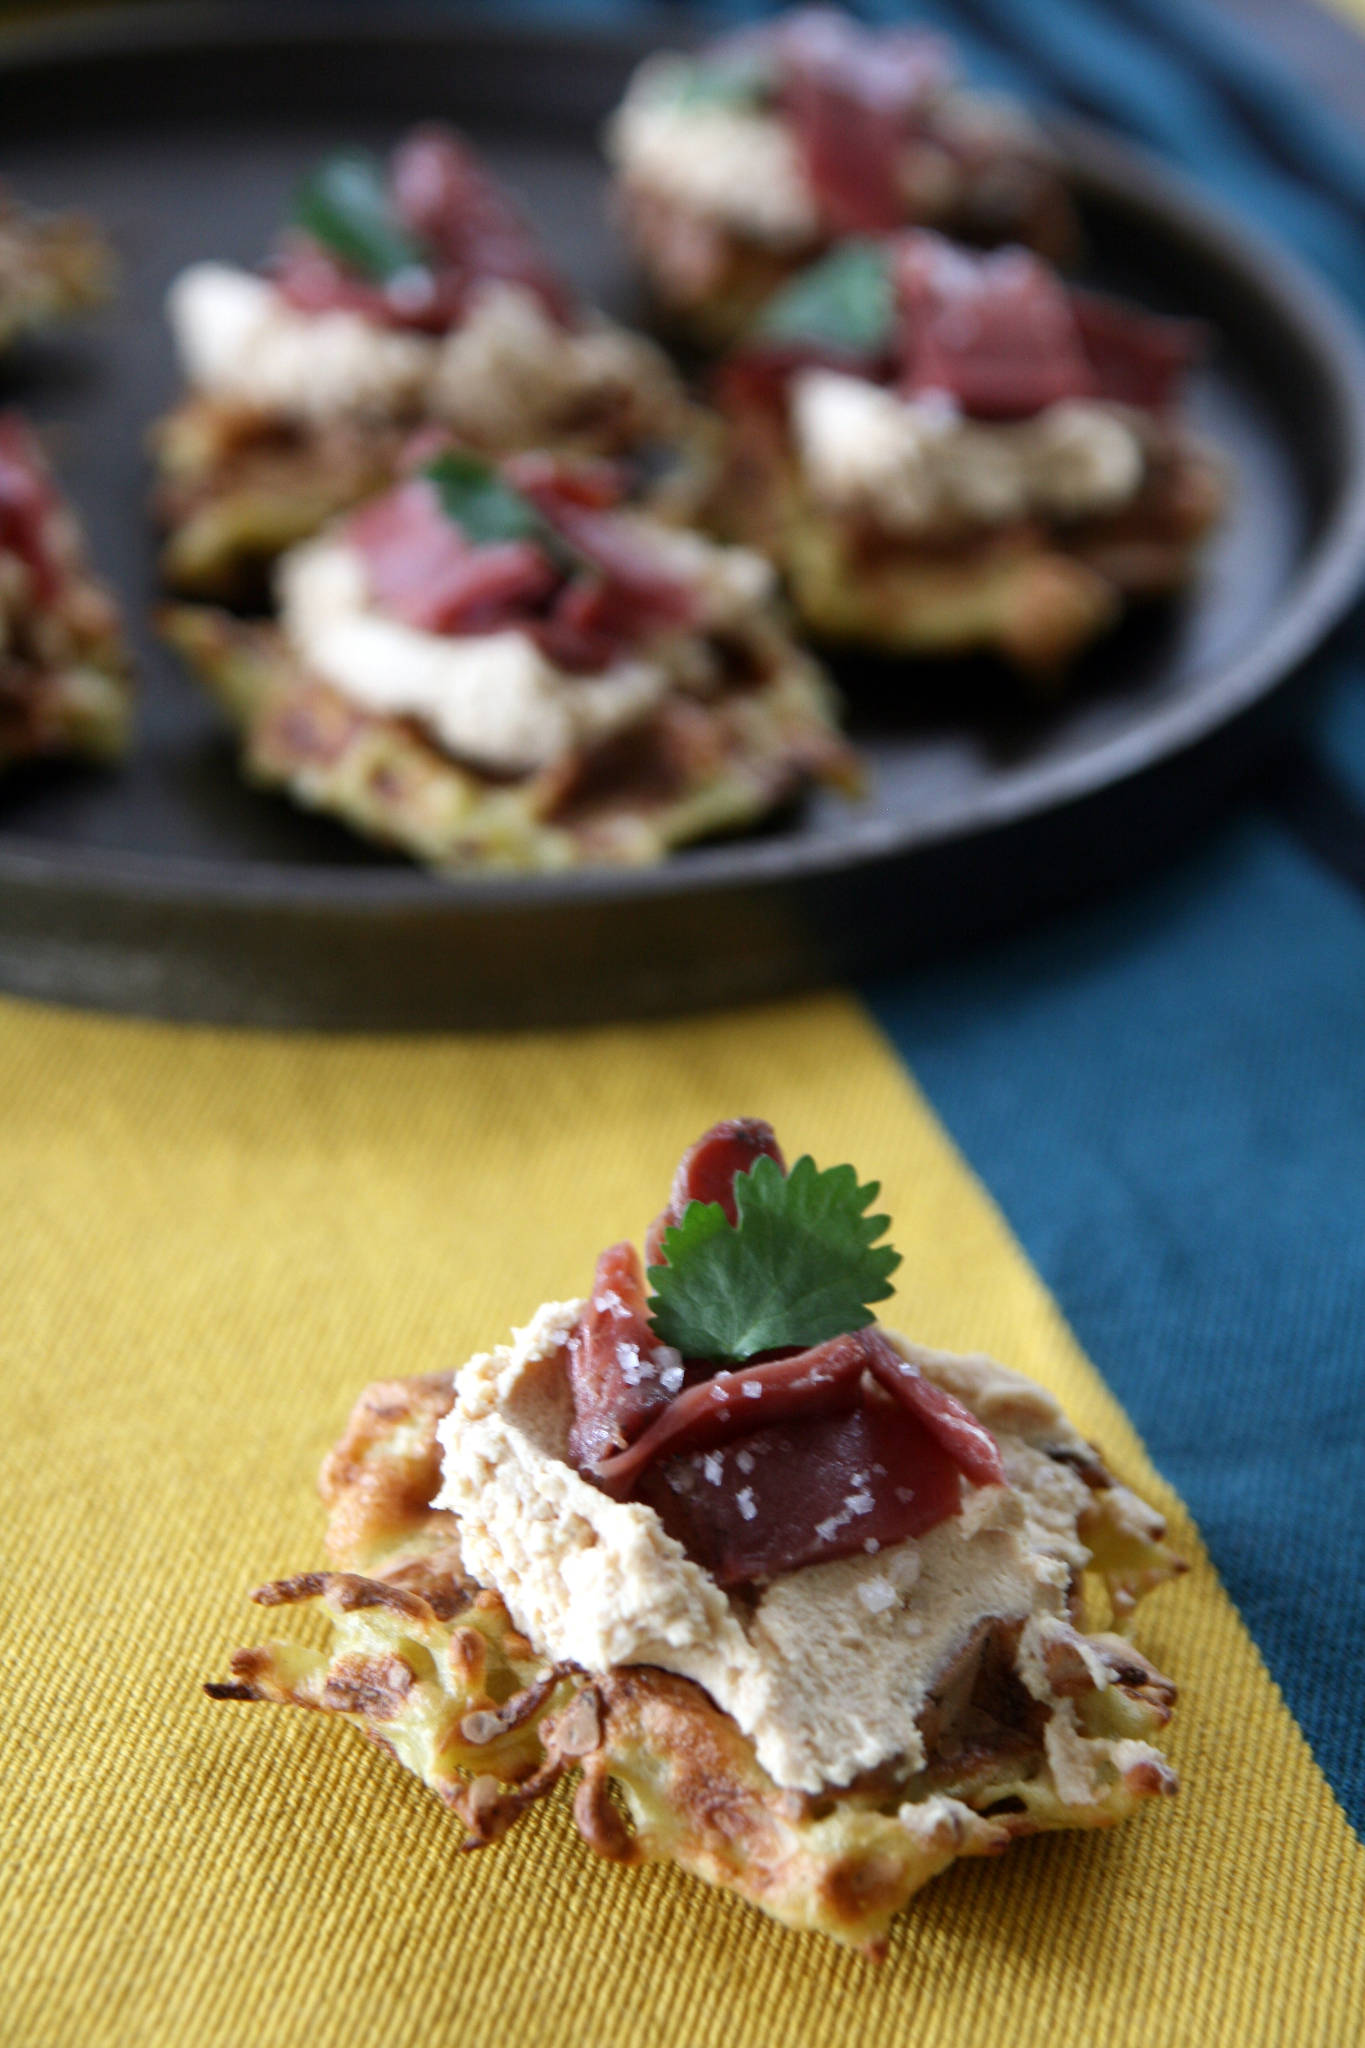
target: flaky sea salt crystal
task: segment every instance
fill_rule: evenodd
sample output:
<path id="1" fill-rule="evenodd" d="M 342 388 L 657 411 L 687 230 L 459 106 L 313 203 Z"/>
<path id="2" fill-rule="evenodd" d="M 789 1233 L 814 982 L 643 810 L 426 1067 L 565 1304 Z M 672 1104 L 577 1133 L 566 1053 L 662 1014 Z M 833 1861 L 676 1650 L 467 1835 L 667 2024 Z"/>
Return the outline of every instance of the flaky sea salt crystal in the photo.
<path id="1" fill-rule="evenodd" d="M 703 1458 L 703 1471 L 706 1478 L 712 1485 L 719 1485 L 723 1477 L 723 1459 L 720 1453 L 714 1452 L 706 1452 Z"/>
<path id="2" fill-rule="evenodd" d="M 752 1488 L 746 1487 L 739 1490 L 736 1495 L 736 1503 L 743 1518 L 747 1521 L 753 1520 L 757 1514 L 757 1509 Z"/>
<path id="3" fill-rule="evenodd" d="M 671 1397 L 681 1390 L 684 1379 L 684 1369 L 681 1354 L 676 1348 L 668 1345 L 659 1345 L 654 1348 L 653 1359 L 662 1391 Z"/>
<path id="4" fill-rule="evenodd" d="M 873 1615 L 885 1612 L 897 1604 L 898 1596 L 895 1588 L 887 1579 L 876 1577 L 861 1582 L 858 1587 L 858 1596 L 867 1611 Z"/>
<path id="5" fill-rule="evenodd" d="M 653 1375 L 653 1368 L 649 1361 L 643 1359 L 637 1345 L 621 1341 L 616 1348 L 616 1357 L 623 1378 L 628 1386 L 635 1387 Z"/>

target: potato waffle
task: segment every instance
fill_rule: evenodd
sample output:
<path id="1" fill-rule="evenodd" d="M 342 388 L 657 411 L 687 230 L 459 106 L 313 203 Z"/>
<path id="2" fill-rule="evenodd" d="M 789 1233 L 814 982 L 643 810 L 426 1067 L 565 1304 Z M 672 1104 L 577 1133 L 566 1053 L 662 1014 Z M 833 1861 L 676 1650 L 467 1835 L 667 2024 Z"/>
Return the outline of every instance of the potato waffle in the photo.
<path id="1" fill-rule="evenodd" d="M 919 1887 L 960 1856 L 1000 1853 L 1016 1838 L 1050 1828 L 1110 1826 L 1150 1797 L 1175 1791 L 1175 1775 L 1146 1743 L 1169 1719 L 1175 1690 L 1120 1633 L 1081 1634 L 1086 1593 L 1096 1593 L 1120 1623 L 1140 1595 L 1184 1568 L 1166 1546 L 1160 1518 L 1125 1491 L 1025 1381 L 973 1379 L 973 1361 L 960 1361 L 952 1382 L 966 1399 L 973 1388 L 1008 1457 L 1046 1457 L 1084 1502 L 1075 1523 L 1092 1561 L 1071 1587 L 1072 1626 L 1054 1626 L 1041 1645 L 1045 1682 L 1021 1683 L 1020 1630 L 987 1617 L 938 1678 L 924 1722 L 926 1765 L 908 1778 L 890 1766 L 814 1796 L 781 1789 L 757 1764 L 749 1738 L 689 1679 L 641 1665 L 596 1675 L 540 1657 L 495 1592 L 477 1587 L 463 1571 L 457 1517 L 428 1505 L 440 1482 L 437 1426 L 454 1400 L 451 1374 L 377 1383 L 366 1390 L 321 1474 L 330 1568 L 261 1587 L 254 1599 L 270 1608 L 321 1600 L 333 1626 L 328 1650 L 282 1641 L 236 1652 L 230 1682 L 207 1686 L 216 1699 L 300 1705 L 344 1717 L 420 1777 L 452 1812 L 466 1849 L 490 1845 L 574 1770 L 573 1821 L 596 1852 L 624 1864 L 663 1859 L 737 1892 L 790 1926 L 820 1931 L 875 1956 L 884 1951 L 890 1919 Z M 1079 1744 L 1095 1779 L 1087 1797 L 1060 1783 Z"/>

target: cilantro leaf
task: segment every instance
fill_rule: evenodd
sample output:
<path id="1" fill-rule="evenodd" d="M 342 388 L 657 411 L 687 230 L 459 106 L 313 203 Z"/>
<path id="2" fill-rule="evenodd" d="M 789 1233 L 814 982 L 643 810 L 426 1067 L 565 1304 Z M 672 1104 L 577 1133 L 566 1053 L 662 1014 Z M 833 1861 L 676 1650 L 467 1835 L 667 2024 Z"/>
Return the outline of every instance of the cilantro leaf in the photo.
<path id="1" fill-rule="evenodd" d="M 802 1156 L 785 1177 L 774 1159 L 762 1157 L 734 1182 L 737 1222 L 731 1226 L 719 1204 L 689 1203 L 680 1222 L 665 1231 L 662 1249 L 666 1263 L 648 1269 L 655 1291 L 648 1304 L 657 1335 L 687 1356 L 738 1362 L 763 1351 L 793 1345 L 807 1347 L 866 1326 L 874 1319 L 867 1305 L 891 1294 L 888 1277 L 901 1261 L 891 1246 L 875 1244 L 890 1226 L 888 1216 L 864 1214 L 879 1191 L 878 1182 L 860 1186 L 850 1164 L 819 1171 L 810 1156 Z"/>
<path id="2" fill-rule="evenodd" d="M 551 530 L 534 505 L 504 480 L 496 468 L 476 456 L 452 450 L 434 458 L 420 473 L 436 486 L 444 515 L 461 528 L 471 542 L 478 545 L 529 539 L 546 546 Z"/>
<path id="3" fill-rule="evenodd" d="M 589 565 L 529 499 L 507 482 L 495 466 L 465 451 L 447 451 L 424 466 L 420 473 L 435 485 L 444 514 L 477 546 L 525 540 L 537 544 L 563 574 L 570 575 L 581 572 Z"/>
<path id="4" fill-rule="evenodd" d="M 895 300 L 886 248 L 872 238 L 853 238 L 841 244 L 794 279 L 769 302 L 756 328 L 757 337 L 767 341 L 818 346 L 849 354 L 874 356 L 883 353 L 892 342 L 895 320 Z"/>
<path id="5" fill-rule="evenodd" d="M 772 66 L 757 53 L 737 52 L 708 59 L 679 62 L 670 67 L 666 97 L 673 106 L 684 109 L 712 108 L 739 111 L 757 109 L 771 96 L 774 83 Z"/>
<path id="6" fill-rule="evenodd" d="M 403 226 L 394 213 L 382 173 L 374 159 L 361 153 L 339 154 L 324 160 L 305 180 L 296 197 L 293 218 L 298 225 L 351 268 L 381 283 L 404 271 L 426 268 L 428 258 L 420 242 Z"/>

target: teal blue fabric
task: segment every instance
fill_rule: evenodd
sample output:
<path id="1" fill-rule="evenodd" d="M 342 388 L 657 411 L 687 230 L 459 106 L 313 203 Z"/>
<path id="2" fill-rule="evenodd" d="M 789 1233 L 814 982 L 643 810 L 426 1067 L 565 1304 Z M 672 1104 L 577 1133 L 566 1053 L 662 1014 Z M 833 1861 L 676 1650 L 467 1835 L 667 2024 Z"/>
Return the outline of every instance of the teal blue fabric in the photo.
<path id="1" fill-rule="evenodd" d="M 1318 663 L 1322 689 L 1306 742 L 1339 795 L 1331 830 L 1357 835 L 1332 864 L 1321 859 L 1324 841 L 1269 795 L 1218 828 L 1180 868 L 1108 902 L 964 959 L 865 989 L 877 1017 L 988 1185 L 1075 1328 L 1198 1518 L 1225 1580 L 1347 1812 L 1365 1830 L 1365 1261 L 1365 901 L 1341 876 L 1365 877 L 1365 627 L 1356 619 Z M 978 79 L 1100 118 L 1166 155 L 1222 201 L 1289 243 L 1365 316 L 1365 143 L 1210 0 L 879 0 L 858 10 L 872 20 L 926 19 L 950 31 Z M 770 10 L 734 5 L 700 11 L 713 21 Z M 603 10 L 560 5 L 559 18 Z"/>
<path id="2" fill-rule="evenodd" d="M 970 961 L 867 990 L 876 1013 L 998 1200 L 1078 1332 L 1199 1519 L 1221 1572 L 1346 1810 L 1365 1829 L 1365 1578 L 1359 1567 L 1365 1519 L 1365 902 L 1295 837 L 1273 805 L 1251 807 L 1175 874 Z M 965 0 L 957 21 L 998 40 L 1018 84 L 1040 88 L 1154 146 L 1320 268 L 1358 313 L 1365 312 L 1365 154 L 1360 141 L 1216 8 L 1175 0 Z M 1365 807 L 1365 627 L 1354 619 L 1318 665 L 1323 687 L 1309 739 L 1323 770 Z M 1335 867 L 1365 876 L 1365 814 Z"/>
<path id="3" fill-rule="evenodd" d="M 1339 874 L 1365 871 L 1365 794 L 1365 627 L 1355 618 L 1317 665 L 1323 685 L 1308 744 L 1347 800 L 1348 844 L 1329 870 L 1270 804 L 1251 807 L 1175 874 L 970 961 L 867 990 L 876 1013 L 996 1197 L 1079 1334 L 1199 1519 L 1225 1580 L 1352 1821 L 1365 1830 L 1365 1583 L 1359 1556 L 1365 1524 L 1365 901 Z M 1357 313 L 1365 313 L 1365 153 L 1360 140 L 1225 15 L 1194 0 L 964 0 L 957 18 L 1003 50 L 1018 84 L 1043 91 L 1154 146 L 1322 270 Z"/>
<path id="4" fill-rule="evenodd" d="M 1249 813 L 1177 871 L 1112 903 L 974 958 L 867 990 L 876 1014 L 1007 1216 L 1092 1357 L 1197 1517 L 1222 1575 L 1344 1806 L 1365 1827 L 1361 1732 L 1365 1693 L 1365 1579 L 1361 1572 L 1365 1450 L 1365 916 L 1358 898 L 1305 854 L 1269 815 Z"/>

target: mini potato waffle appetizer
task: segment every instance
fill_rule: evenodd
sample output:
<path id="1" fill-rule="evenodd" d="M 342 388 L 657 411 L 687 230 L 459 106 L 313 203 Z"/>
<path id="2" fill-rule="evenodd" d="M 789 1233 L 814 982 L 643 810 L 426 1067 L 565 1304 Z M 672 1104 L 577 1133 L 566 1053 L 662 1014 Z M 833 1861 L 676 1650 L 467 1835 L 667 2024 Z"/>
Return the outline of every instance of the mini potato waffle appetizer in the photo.
<path id="1" fill-rule="evenodd" d="M 661 308 L 705 344 L 719 345 L 740 335 L 776 288 L 838 238 L 924 224 L 982 246 L 1019 241 L 1064 260 L 1078 240 L 1073 210 L 1052 150 L 1024 112 L 1006 101 L 965 90 L 956 82 L 950 50 L 937 35 L 906 28 L 868 29 L 834 8 L 807 8 L 713 43 L 694 55 L 654 55 L 639 68 L 607 133 L 625 228 Z"/>
<path id="2" fill-rule="evenodd" d="M 764 559 L 620 507 L 621 477 L 611 468 L 527 454 L 496 467 L 466 451 L 420 455 L 407 479 L 284 556 L 277 569 L 278 622 L 263 625 L 201 606 L 169 609 L 164 628 L 242 728 L 246 773 L 432 866 L 548 869 L 591 863 L 648 863 L 688 840 L 754 825 L 820 778 L 852 786 L 856 774 L 821 669 L 791 642 L 773 602 L 773 570 Z"/>
<path id="3" fill-rule="evenodd" d="M 127 740 L 132 700 L 131 668 L 113 595 L 90 571 L 78 522 L 61 498 L 37 438 L 20 414 L 0 412 L 0 766 L 32 757 L 75 755 L 102 760 L 121 754 Z"/>
<path id="4" fill-rule="evenodd" d="M 986 1359 L 930 1352 L 873 1321 L 897 1258 L 852 1167 L 786 1166 L 769 1125 L 741 1119 L 716 1126 L 683 1156 L 668 1205 L 647 1236 L 648 1279 L 630 1243 L 603 1252 L 587 1299 L 541 1307 L 511 1341 L 450 1375 L 382 1382 L 366 1391 L 322 1473 L 331 1568 L 264 1587 L 254 1597 L 268 1607 L 321 1599 L 334 1625 L 328 1650 L 284 1641 L 238 1652 L 213 1697 L 303 1705 L 344 1716 L 422 1778 L 450 1810 L 466 1849 L 493 1843 L 567 1774 L 578 1773 L 572 1816 L 591 1848 L 622 1864 L 667 1858 L 786 1921 L 881 1955 L 893 1914 L 956 1857 L 994 1854 L 1037 1830 L 1109 1826 L 1176 1783 L 1151 1739 L 1168 1721 L 1176 1692 L 1121 1632 L 1138 1598 L 1181 1570 L 1159 1516 L 1119 1484 L 1042 1388 Z M 1086 1604 L 1104 1607 L 1110 1626 L 1093 1631 Z"/>
<path id="5" fill-rule="evenodd" d="M 729 462 L 716 507 L 720 529 L 768 552 L 782 568 L 799 615 L 816 636 L 890 652 L 939 657 L 989 650 L 1043 683 L 1057 680 L 1077 654 L 1116 622 L 1128 602 L 1177 592 L 1188 580 L 1225 500 L 1220 468 L 1175 412 L 1182 379 L 1202 340 L 1199 329 L 1068 288 L 1036 257 L 1020 248 L 973 254 L 927 231 L 848 241 L 772 301 L 752 338 L 721 367 L 717 384 L 730 435 Z"/>
<path id="6" fill-rule="evenodd" d="M 21 335 L 99 306 L 109 295 L 113 272 L 112 257 L 94 225 L 82 216 L 29 210 L 0 188 L 0 351 Z"/>
<path id="7" fill-rule="evenodd" d="M 190 395 L 153 433 L 159 481 L 154 508 L 167 533 L 163 575 L 179 592 L 229 601 L 256 594 L 264 565 L 340 511 L 391 483 L 413 426 L 437 423 L 467 445 L 495 455 L 533 448 L 610 457 L 638 465 L 637 485 L 659 511 L 690 510 L 714 455 L 714 422 L 687 400 L 663 353 L 580 303 L 551 265 L 537 239 L 467 145 L 446 130 L 418 129 L 397 147 L 386 170 L 364 155 L 326 160 L 302 186 L 289 224 L 263 276 L 214 261 L 193 265 L 172 285 L 167 308 Z"/>

